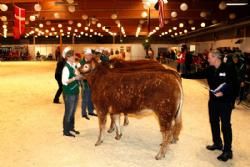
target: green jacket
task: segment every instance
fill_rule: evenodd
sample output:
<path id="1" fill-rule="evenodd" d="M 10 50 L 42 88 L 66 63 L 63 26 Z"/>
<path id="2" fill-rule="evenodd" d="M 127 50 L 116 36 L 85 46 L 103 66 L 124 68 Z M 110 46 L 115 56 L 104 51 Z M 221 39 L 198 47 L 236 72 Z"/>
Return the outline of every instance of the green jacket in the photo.
<path id="1" fill-rule="evenodd" d="M 79 85 L 78 80 L 77 82 L 76 80 L 72 82 L 67 85 L 63 85 L 63 93 L 67 95 L 74 95 L 79 94 Z M 69 79 L 70 79 L 76 76 L 75 73 L 75 69 L 72 67 L 67 63 L 64 65 L 68 68 L 69 72 Z"/>

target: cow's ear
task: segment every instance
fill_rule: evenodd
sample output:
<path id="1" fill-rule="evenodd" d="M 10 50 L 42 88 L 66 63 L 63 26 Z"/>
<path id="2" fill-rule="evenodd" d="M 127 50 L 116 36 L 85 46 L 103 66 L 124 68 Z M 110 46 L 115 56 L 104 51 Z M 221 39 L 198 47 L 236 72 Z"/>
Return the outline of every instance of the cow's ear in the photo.
<path id="1" fill-rule="evenodd" d="M 90 64 L 85 64 L 81 67 L 81 71 L 83 74 L 90 71 L 91 69 Z"/>

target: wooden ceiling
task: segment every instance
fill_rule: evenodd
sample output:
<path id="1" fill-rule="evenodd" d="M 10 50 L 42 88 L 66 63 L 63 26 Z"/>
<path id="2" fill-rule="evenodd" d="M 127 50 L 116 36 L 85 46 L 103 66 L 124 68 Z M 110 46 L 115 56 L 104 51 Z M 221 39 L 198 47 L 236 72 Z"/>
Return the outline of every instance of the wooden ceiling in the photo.
<path id="1" fill-rule="evenodd" d="M 147 18 L 142 18 L 141 14 L 144 11 L 149 12 L 144 7 L 143 1 L 148 1 L 146 0 L 74 0 L 75 12 L 72 13 L 68 11 L 69 3 L 70 0 L 0 0 L 0 4 L 2 3 L 7 4 L 8 10 L 4 12 L 0 10 L 0 16 L 7 16 L 7 22 L 0 21 L 0 36 L 3 32 L 3 24 L 7 24 L 8 30 L 8 35 L 12 36 L 14 18 L 13 13 L 13 5 L 16 5 L 25 9 L 26 9 L 26 34 L 37 28 L 37 32 L 44 32 L 40 35 L 58 35 L 61 29 L 66 36 L 69 30 L 71 35 L 74 33 L 77 35 L 86 34 L 93 36 L 97 34 L 104 36 L 111 35 L 104 30 L 103 25 L 109 32 L 129 36 L 135 36 L 139 24 L 141 27 L 140 35 L 148 35 L 148 22 Z M 249 5 L 245 6 L 229 6 L 224 10 L 220 10 L 219 7 L 221 0 L 168 0 L 164 7 L 165 19 L 165 24 L 163 28 L 158 30 L 159 23 L 158 16 L 158 11 L 154 10 L 154 5 L 151 5 L 150 10 L 150 31 L 156 30 L 153 35 L 157 35 L 157 36 L 165 34 L 164 36 L 175 36 L 186 33 L 183 32 L 192 32 L 191 27 L 195 27 L 197 30 L 201 29 L 201 23 L 204 22 L 207 27 L 213 25 L 213 23 L 226 22 L 228 23 L 236 21 L 240 19 L 249 18 L 250 14 Z M 180 5 L 185 2 L 188 6 L 188 10 L 184 11 L 180 10 Z M 38 3 L 42 6 L 42 10 L 38 12 L 34 10 L 34 5 Z M 121 33 L 121 28 L 118 27 L 118 20 L 126 33 Z M 30 16 L 35 15 L 37 19 L 34 21 L 30 21 Z M 171 12 L 175 12 L 177 12 L 177 17 L 171 17 Z M 234 13 L 236 17 L 235 19 L 229 19 L 229 14 L 233 18 L 232 13 Z M 112 19 L 111 14 L 117 14 L 117 19 Z M 87 20 L 82 19 L 83 15 L 89 16 Z M 205 12 L 206 16 L 201 18 L 201 12 Z M 184 24 L 183 28 L 178 27 L 180 23 Z M 77 23 L 81 23 L 81 27 L 77 27 Z M 62 28 L 58 28 L 58 24 L 62 24 Z M 102 27 L 96 27 L 99 22 Z M 39 24 L 43 24 L 43 28 L 39 27 Z M 53 26 L 56 30 L 50 30 Z M 84 28 L 88 26 L 88 30 Z M 71 30 L 67 29 L 71 26 Z M 173 27 L 177 27 L 176 31 Z"/>

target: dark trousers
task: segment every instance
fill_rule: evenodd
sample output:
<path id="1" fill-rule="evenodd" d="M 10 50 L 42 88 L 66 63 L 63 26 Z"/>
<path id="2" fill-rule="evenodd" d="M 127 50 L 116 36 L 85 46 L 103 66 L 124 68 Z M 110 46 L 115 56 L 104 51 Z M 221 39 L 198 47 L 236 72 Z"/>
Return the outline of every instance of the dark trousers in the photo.
<path id="1" fill-rule="evenodd" d="M 82 116 L 86 116 L 87 114 L 86 109 L 88 109 L 88 113 L 90 114 L 91 112 L 92 114 L 94 109 L 91 96 L 91 92 L 90 88 L 85 88 L 82 93 Z"/>
<path id="2" fill-rule="evenodd" d="M 232 102 L 222 102 L 211 100 L 210 99 L 208 104 L 209 110 L 209 116 L 212 134 L 212 136 L 214 144 L 219 145 L 223 144 L 220 136 L 220 123 L 223 136 L 224 142 L 224 151 L 231 151 L 232 143 L 232 131 L 231 124 Z"/>
<path id="3" fill-rule="evenodd" d="M 78 96 L 80 95 L 76 94 L 78 95 L 68 95 L 64 94 L 64 96 L 65 110 L 63 121 L 63 131 L 64 133 L 68 133 L 70 130 L 74 130 L 75 114 L 78 101 Z"/>
<path id="4" fill-rule="evenodd" d="M 58 84 L 58 89 L 54 98 L 54 102 L 58 102 L 59 100 L 59 98 L 61 94 L 63 89 L 61 88 L 63 87 L 62 83 L 60 79 L 56 79 Z"/>

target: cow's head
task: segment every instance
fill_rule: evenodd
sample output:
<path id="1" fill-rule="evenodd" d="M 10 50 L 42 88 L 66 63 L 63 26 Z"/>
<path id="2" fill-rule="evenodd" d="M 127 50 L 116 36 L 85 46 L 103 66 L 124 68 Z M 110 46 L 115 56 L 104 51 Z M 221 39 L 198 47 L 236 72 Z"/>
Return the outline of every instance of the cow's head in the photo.
<path id="1" fill-rule="evenodd" d="M 95 71 L 96 71 L 96 69 L 100 66 L 104 64 L 104 63 L 100 63 L 98 61 L 96 58 L 97 57 L 93 57 L 91 60 L 91 61 L 88 62 L 83 65 L 81 65 L 78 69 L 81 74 L 86 75 L 87 75 Z M 105 65 L 106 63 L 105 61 Z"/>

